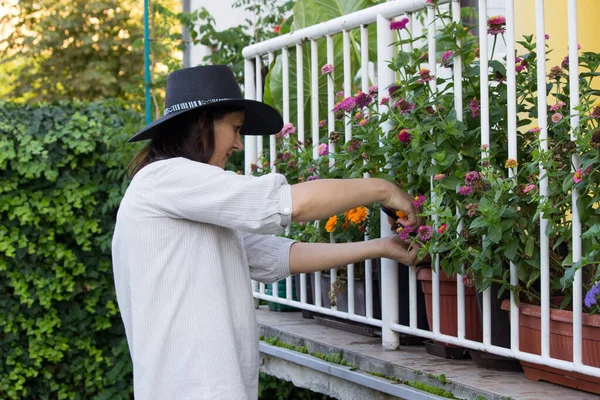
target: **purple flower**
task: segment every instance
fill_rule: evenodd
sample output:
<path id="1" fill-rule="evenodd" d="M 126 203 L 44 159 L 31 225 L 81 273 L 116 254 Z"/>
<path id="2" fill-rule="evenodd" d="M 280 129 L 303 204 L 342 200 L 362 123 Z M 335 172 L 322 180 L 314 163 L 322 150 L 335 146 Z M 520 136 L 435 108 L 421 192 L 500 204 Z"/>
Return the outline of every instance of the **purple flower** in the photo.
<path id="1" fill-rule="evenodd" d="M 314 172 L 314 168 L 311 167 L 307 169 L 307 172 L 312 173 Z"/>
<path id="2" fill-rule="evenodd" d="M 526 68 L 527 64 L 527 62 L 519 57 L 516 57 L 515 60 L 515 69 L 517 73 L 521 72 Z"/>
<path id="3" fill-rule="evenodd" d="M 416 208 L 418 208 L 425 203 L 426 199 L 426 197 L 422 195 L 418 196 L 417 195 L 414 199 L 413 204 Z"/>
<path id="4" fill-rule="evenodd" d="M 351 152 L 361 147 L 363 141 L 355 139 L 351 139 L 348 143 L 347 151 L 350 152 Z"/>
<path id="5" fill-rule="evenodd" d="M 320 129 L 321 128 L 324 126 L 325 126 L 327 120 L 325 119 L 324 119 L 320 121 L 318 125 Z"/>
<path id="6" fill-rule="evenodd" d="M 390 24 L 390 30 L 400 30 L 405 29 L 409 21 L 409 19 L 405 17 L 398 21 L 392 21 Z"/>
<path id="7" fill-rule="evenodd" d="M 359 93 L 358 93 L 354 100 L 357 107 L 359 108 L 363 108 L 369 105 L 373 99 L 370 95 L 369 95 L 365 93 L 361 92 Z"/>
<path id="8" fill-rule="evenodd" d="M 470 194 L 473 190 L 472 187 L 468 186 L 463 186 L 459 189 L 459 193 L 464 196 L 466 196 Z"/>
<path id="9" fill-rule="evenodd" d="M 361 120 L 364 116 L 364 113 L 362 112 L 357 112 L 354 117 L 354 120 L 359 121 L 357 120 Z"/>
<path id="10" fill-rule="evenodd" d="M 423 225 L 419 227 L 417 231 L 417 238 L 423 242 L 426 242 L 431 239 L 433 232 L 433 228 L 427 225 Z"/>
<path id="11" fill-rule="evenodd" d="M 410 132 L 406 129 L 402 129 L 398 135 L 398 138 L 401 143 L 405 143 L 406 144 L 410 142 L 411 136 Z"/>
<path id="12" fill-rule="evenodd" d="M 598 298 L 600 295 L 600 281 L 598 281 L 587 293 L 584 300 L 585 305 L 590 309 L 593 305 L 597 304 Z"/>
<path id="13" fill-rule="evenodd" d="M 478 209 L 478 205 L 475 203 L 466 204 L 467 214 L 469 217 L 473 217 L 476 213 Z"/>
<path id="14" fill-rule="evenodd" d="M 408 226 L 404 227 L 400 227 L 397 231 L 401 240 L 406 240 L 410 239 L 410 234 L 414 232 L 413 231 L 412 227 Z"/>
<path id="15" fill-rule="evenodd" d="M 314 175 L 310 176 L 309 176 L 306 181 L 311 181 L 319 179 L 319 177 Z"/>
<path id="16" fill-rule="evenodd" d="M 448 50 L 442 54 L 441 62 L 444 67 L 448 68 L 450 65 L 449 61 L 452 57 L 454 54 L 454 52 L 450 50 Z"/>
<path id="17" fill-rule="evenodd" d="M 551 120 L 555 123 L 556 123 L 560 122 L 563 118 L 563 116 L 559 113 L 555 113 L 551 116 Z"/>
<path id="18" fill-rule="evenodd" d="M 470 101 L 469 106 L 469 107 L 471 111 L 472 117 L 475 117 L 474 118 L 480 115 L 480 101 L 476 99 L 478 98 L 474 98 Z"/>
<path id="19" fill-rule="evenodd" d="M 407 100 L 403 98 L 394 104 L 394 108 L 398 109 L 401 114 L 407 114 L 411 112 L 415 109 L 415 104 L 413 103 L 408 102 Z"/>
<path id="20" fill-rule="evenodd" d="M 421 68 L 419 72 L 420 78 L 417 82 L 419 84 L 428 82 L 433 80 L 434 78 L 433 74 L 432 76 L 430 70 L 426 68 Z"/>
<path id="21" fill-rule="evenodd" d="M 443 180 L 446 176 L 446 174 L 442 174 L 444 173 L 440 174 L 437 174 L 433 176 L 433 180 L 435 181 L 439 181 Z"/>
<path id="22" fill-rule="evenodd" d="M 329 152 L 328 145 L 324 143 L 320 143 L 318 147 L 318 153 L 320 156 L 324 156 L 328 155 Z"/>
<path id="23" fill-rule="evenodd" d="M 325 64 L 321 69 L 321 73 L 324 75 L 331 73 L 334 69 L 333 65 L 331 64 Z"/>
<path id="24" fill-rule="evenodd" d="M 387 97 L 383 97 L 380 102 L 381 105 L 386 105 L 388 104 L 390 99 Z"/>
<path id="25" fill-rule="evenodd" d="M 555 111 L 559 110 L 565 106 L 566 106 L 566 103 L 564 102 L 557 102 L 557 103 L 553 105 L 550 107 L 550 111 Z"/>
<path id="26" fill-rule="evenodd" d="M 569 64 L 569 57 L 567 54 L 563 60 L 561 64 L 562 67 L 564 68 L 568 68 Z"/>
<path id="27" fill-rule="evenodd" d="M 480 174 L 476 171 L 472 171 L 465 174 L 465 181 L 466 185 L 471 186 L 475 183 L 479 181 L 481 178 Z"/>

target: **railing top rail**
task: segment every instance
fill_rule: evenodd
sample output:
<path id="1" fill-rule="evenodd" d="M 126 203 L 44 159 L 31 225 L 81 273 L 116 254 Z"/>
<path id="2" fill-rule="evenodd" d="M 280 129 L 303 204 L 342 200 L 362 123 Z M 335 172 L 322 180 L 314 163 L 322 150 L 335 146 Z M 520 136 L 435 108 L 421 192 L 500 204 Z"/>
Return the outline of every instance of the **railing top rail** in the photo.
<path id="1" fill-rule="evenodd" d="M 244 48 L 242 53 L 244 58 L 248 59 L 284 48 L 291 47 L 306 41 L 320 38 L 364 25 L 375 23 L 379 14 L 386 18 L 391 18 L 399 15 L 403 13 L 410 13 L 424 8 L 428 5 L 427 0 L 396 0 L 371 7 L 321 23 L 311 26 L 265 41 L 248 46 Z M 451 2 L 453 0 L 440 0 L 438 4 L 443 4 Z"/>

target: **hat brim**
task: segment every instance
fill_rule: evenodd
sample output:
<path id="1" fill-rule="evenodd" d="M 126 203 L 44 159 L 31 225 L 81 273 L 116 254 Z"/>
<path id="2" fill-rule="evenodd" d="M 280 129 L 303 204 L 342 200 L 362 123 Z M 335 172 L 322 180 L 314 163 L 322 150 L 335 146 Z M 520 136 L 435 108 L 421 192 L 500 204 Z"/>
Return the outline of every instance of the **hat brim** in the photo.
<path id="1" fill-rule="evenodd" d="M 283 120 L 280 113 L 273 107 L 262 102 L 246 99 L 233 99 L 219 101 L 170 113 L 149 124 L 130 138 L 127 142 L 133 142 L 150 139 L 166 124 L 175 117 L 204 108 L 213 108 L 222 105 L 230 105 L 243 107 L 245 111 L 245 119 L 242 131 L 242 135 L 272 135 L 280 132 L 283 126 Z"/>

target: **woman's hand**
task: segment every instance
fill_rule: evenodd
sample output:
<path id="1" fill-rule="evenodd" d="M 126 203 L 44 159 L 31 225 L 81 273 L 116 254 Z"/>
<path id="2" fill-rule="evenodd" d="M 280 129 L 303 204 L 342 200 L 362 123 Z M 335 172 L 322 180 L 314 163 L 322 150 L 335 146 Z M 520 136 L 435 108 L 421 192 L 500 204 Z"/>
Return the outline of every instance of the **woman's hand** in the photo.
<path id="1" fill-rule="evenodd" d="M 418 260 L 417 254 L 420 247 L 416 244 L 410 245 L 410 241 L 402 241 L 398 235 L 392 235 L 384 238 L 374 239 L 380 241 L 382 252 L 382 257 L 392 259 L 402 264 L 410 266 L 417 264 Z"/>
<path id="2" fill-rule="evenodd" d="M 420 222 L 418 216 L 419 210 L 414 205 L 414 198 L 394 185 L 390 183 L 390 192 L 386 200 L 382 203 L 384 206 L 393 210 L 401 211 L 406 214 L 406 218 L 399 218 L 398 221 L 402 226 L 410 226 L 414 229 L 417 229 Z"/>

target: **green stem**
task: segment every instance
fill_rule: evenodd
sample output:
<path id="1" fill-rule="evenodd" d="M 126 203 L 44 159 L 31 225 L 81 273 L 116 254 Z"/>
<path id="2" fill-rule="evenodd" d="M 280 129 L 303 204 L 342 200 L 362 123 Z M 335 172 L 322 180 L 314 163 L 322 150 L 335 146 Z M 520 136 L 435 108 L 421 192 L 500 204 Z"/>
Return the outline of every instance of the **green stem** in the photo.
<path id="1" fill-rule="evenodd" d="M 497 35 L 494 35 L 494 40 L 493 44 L 492 51 L 490 58 L 490 60 L 493 60 L 495 49 L 497 41 Z"/>

